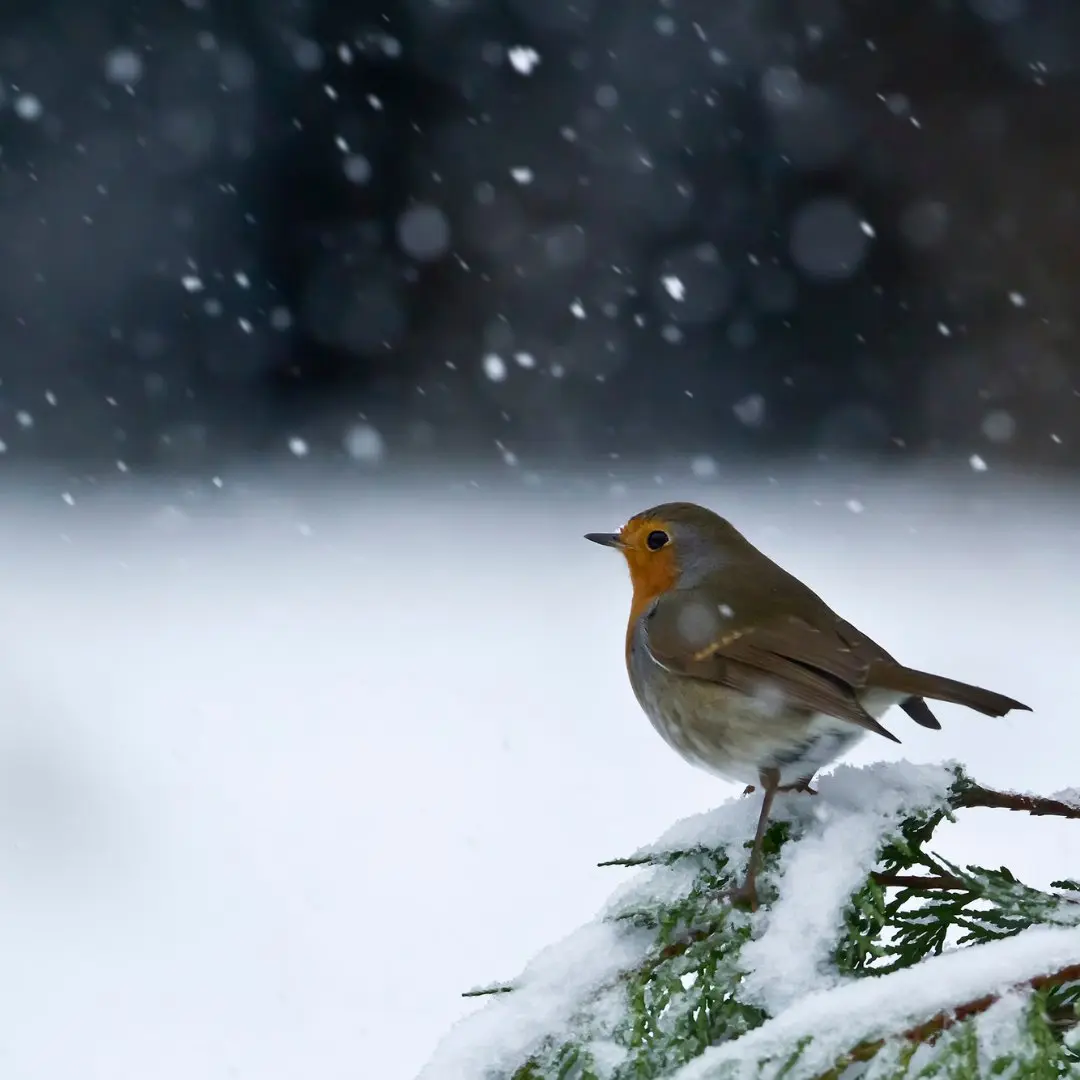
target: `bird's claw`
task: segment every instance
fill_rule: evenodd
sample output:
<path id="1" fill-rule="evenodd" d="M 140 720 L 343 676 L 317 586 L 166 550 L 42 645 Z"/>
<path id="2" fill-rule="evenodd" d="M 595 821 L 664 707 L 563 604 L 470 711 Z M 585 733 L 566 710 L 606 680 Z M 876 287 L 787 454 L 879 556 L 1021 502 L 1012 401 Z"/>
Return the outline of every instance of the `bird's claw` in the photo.
<path id="1" fill-rule="evenodd" d="M 792 784 L 781 786 L 775 790 L 779 793 L 803 793 L 814 796 L 818 795 L 818 791 L 810 786 L 810 781 L 806 780 L 801 780 Z M 756 790 L 756 785 L 747 785 L 742 792 L 742 798 L 753 794 Z"/>
<path id="2" fill-rule="evenodd" d="M 817 789 L 811 788 L 809 780 L 800 780 L 793 784 L 782 786 L 777 788 L 777 792 L 804 793 L 813 796 L 819 795 Z"/>

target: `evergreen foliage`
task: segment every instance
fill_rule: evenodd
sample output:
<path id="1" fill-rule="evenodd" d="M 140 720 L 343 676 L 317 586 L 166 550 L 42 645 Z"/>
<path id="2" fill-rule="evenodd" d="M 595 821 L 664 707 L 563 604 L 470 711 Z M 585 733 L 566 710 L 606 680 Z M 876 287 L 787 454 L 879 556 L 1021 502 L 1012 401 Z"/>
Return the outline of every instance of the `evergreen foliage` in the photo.
<path id="1" fill-rule="evenodd" d="M 661 844 L 603 865 L 643 868 L 600 918 L 638 959 L 596 980 L 575 982 L 562 1023 L 522 1044 L 521 1060 L 493 1057 L 473 1070 L 434 1060 L 424 1077 L 475 1076 L 477 1080 L 706 1080 L 764 1077 L 788 1080 L 914 1080 L 918 1078 L 1080 1078 L 1080 928 L 1080 883 L 1061 879 L 1045 891 L 1019 882 L 1006 867 L 959 866 L 933 852 L 934 839 L 956 811 L 978 806 L 1080 819 L 1080 808 L 1064 801 L 997 792 L 976 784 L 959 768 L 951 768 L 937 795 L 923 795 L 881 816 L 872 865 L 861 865 L 852 891 L 841 894 L 837 910 L 811 911 L 805 925 L 826 927 L 821 941 L 771 944 L 764 939 L 784 933 L 781 905 L 816 904 L 817 896 L 788 896 L 788 890 L 815 878 L 795 878 L 795 855 L 817 858 L 812 846 L 825 844 L 817 801 L 805 795 L 769 828 L 759 912 L 732 908 L 721 895 L 738 880 L 749 843 L 732 827 L 732 836 L 673 846 Z M 527 980 L 474 992 L 504 999 L 529 992 Z M 771 959 L 779 970 L 763 982 L 755 966 Z M 791 987 L 778 991 L 789 970 L 784 948 L 790 948 Z M 957 956 L 965 974 L 950 991 Z M 570 973 L 574 966 L 572 949 L 562 958 Z M 501 999 L 488 1005 L 497 1024 Z"/>

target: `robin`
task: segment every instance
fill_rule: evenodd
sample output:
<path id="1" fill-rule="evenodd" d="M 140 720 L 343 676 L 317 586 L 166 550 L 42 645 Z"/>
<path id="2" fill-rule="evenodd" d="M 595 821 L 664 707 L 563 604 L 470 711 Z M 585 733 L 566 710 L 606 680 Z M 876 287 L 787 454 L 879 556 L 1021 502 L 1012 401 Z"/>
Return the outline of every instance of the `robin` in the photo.
<path id="1" fill-rule="evenodd" d="M 815 593 L 756 548 L 725 519 L 697 504 L 673 501 L 634 515 L 617 533 L 589 533 L 587 540 L 621 551 L 629 567 L 633 593 L 625 644 L 627 671 L 638 702 L 664 740 L 688 762 L 726 779 L 762 787 L 764 797 L 744 882 L 729 894 L 732 901 L 757 906 L 756 881 L 767 823 L 776 792 L 792 790 L 816 794 L 810 785 L 815 773 L 848 751 L 868 732 L 900 741 L 878 721 L 895 704 L 919 725 L 939 730 L 940 724 L 923 699 L 960 704 L 994 717 L 1029 707 L 1009 697 L 959 681 L 906 667 L 833 611 Z"/>

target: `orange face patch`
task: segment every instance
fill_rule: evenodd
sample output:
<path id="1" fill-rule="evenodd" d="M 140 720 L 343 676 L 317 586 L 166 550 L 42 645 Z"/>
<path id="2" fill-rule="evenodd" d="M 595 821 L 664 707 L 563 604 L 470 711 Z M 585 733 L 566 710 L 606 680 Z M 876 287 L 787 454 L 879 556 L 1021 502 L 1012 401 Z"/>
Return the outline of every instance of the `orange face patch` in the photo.
<path id="1" fill-rule="evenodd" d="M 633 589 L 631 618 L 635 619 L 656 597 L 674 587 L 678 579 L 678 569 L 673 541 L 669 541 L 657 550 L 652 550 L 648 545 L 648 538 L 653 532 L 661 531 L 670 534 L 670 530 L 665 522 L 652 518 L 635 517 L 630 519 L 619 532 L 621 549 L 629 568 Z"/>

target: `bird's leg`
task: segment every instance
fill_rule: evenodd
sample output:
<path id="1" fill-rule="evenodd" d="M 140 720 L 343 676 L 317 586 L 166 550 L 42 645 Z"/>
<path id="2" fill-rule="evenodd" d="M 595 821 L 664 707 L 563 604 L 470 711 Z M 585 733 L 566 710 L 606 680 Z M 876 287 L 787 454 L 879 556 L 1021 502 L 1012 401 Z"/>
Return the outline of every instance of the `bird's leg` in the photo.
<path id="1" fill-rule="evenodd" d="M 761 770 L 760 779 L 763 791 L 763 801 L 745 877 L 743 883 L 729 892 L 727 897 L 734 903 L 745 903 L 754 911 L 757 907 L 756 877 L 760 866 L 764 839 L 767 828 L 772 805 L 779 785 L 779 770 L 775 768 Z"/>

